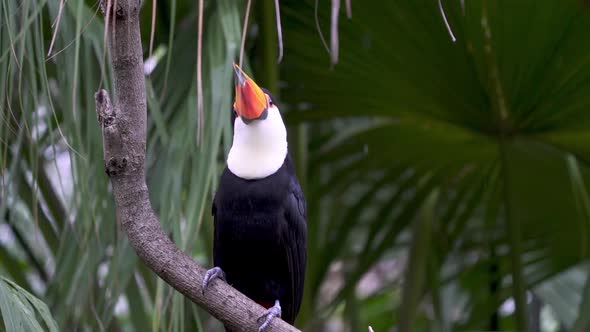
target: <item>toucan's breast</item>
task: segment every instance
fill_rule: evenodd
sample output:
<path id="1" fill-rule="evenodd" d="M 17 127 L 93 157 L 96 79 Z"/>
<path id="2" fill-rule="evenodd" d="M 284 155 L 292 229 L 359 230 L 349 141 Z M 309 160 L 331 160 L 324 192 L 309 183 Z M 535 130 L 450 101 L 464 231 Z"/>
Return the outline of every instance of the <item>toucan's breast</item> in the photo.
<path id="1" fill-rule="evenodd" d="M 227 167 L 222 174 L 214 200 L 213 211 L 215 225 L 214 238 L 214 264 L 224 270 L 228 282 L 253 300 L 267 308 L 273 306 L 278 299 L 283 310 L 283 318 L 289 322 L 293 322 L 301 304 L 306 255 L 306 224 L 303 197 L 290 158 L 287 156 L 278 170 L 269 176 L 259 179 L 244 179 L 236 175 Z"/>
<path id="2" fill-rule="evenodd" d="M 268 109 L 266 118 L 257 120 L 244 122 L 242 118 L 237 117 L 234 122 L 234 133 L 232 145 L 227 160 L 228 168 L 235 175 L 246 180 L 265 178 L 277 172 L 284 162 L 287 155 L 288 146 L 287 141 L 287 133 L 278 108 L 273 106 Z"/>

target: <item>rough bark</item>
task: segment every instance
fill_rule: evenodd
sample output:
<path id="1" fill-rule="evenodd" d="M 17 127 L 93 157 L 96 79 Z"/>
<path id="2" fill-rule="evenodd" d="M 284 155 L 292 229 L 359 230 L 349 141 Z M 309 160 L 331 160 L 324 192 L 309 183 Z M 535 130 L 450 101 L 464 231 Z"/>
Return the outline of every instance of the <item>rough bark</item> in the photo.
<path id="1" fill-rule="evenodd" d="M 109 23 L 108 46 L 114 72 L 116 105 L 111 104 L 108 94 L 104 89 L 96 92 L 96 111 L 103 134 L 105 169 L 111 180 L 116 207 L 117 220 L 122 224 L 132 246 L 141 260 L 163 280 L 231 328 L 240 331 L 257 331 L 259 324 L 256 319 L 264 312 L 264 308 L 251 300 L 221 280 L 213 281 L 203 296 L 201 285 L 206 269 L 200 266 L 174 244 L 164 232 L 151 206 L 145 179 L 146 129 L 146 101 L 142 51 L 139 22 L 140 0 L 102 0 L 101 5 L 104 13 L 109 5 L 116 4 L 108 18 L 116 20 L 115 25 Z M 300 331 L 277 317 L 265 331 Z"/>

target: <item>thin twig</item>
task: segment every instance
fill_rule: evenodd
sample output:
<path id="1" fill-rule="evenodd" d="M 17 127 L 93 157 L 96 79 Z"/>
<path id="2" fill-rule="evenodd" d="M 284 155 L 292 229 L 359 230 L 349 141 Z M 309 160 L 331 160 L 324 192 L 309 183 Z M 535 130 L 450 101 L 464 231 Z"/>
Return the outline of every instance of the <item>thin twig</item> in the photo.
<path id="1" fill-rule="evenodd" d="M 50 45 L 47 56 L 50 56 L 55 42 L 59 27 L 59 26 L 63 12 L 63 10 L 65 2 L 64 0 L 60 0 L 60 4 L 59 6 L 57 18 L 56 17 L 54 32 L 51 40 Z"/>
<path id="2" fill-rule="evenodd" d="M 339 50 L 338 23 L 340 4 L 340 0 L 332 0 L 331 15 L 331 40 L 330 38 L 331 61 L 332 65 L 338 64 Z"/>
<path id="3" fill-rule="evenodd" d="M 352 19 L 352 15 L 351 0 L 345 0 L 346 9 L 347 17 L 348 19 Z"/>
<path id="4" fill-rule="evenodd" d="M 150 38 L 149 53 L 149 57 L 152 57 L 153 45 L 155 33 L 156 13 L 156 1 L 158 0 L 153 0 L 152 3 L 152 8 L 151 27 Z M 200 16 L 201 14 L 201 9 L 199 9 L 199 14 Z M 201 27 L 199 24 L 199 29 L 200 31 Z M 199 8 L 201 5 L 201 3 L 199 3 Z M 199 20 L 200 19 L 202 18 L 199 16 Z"/>
<path id="5" fill-rule="evenodd" d="M 245 45 L 245 41 L 247 32 L 249 17 L 251 4 L 252 0 L 248 0 L 247 3 L 245 14 L 244 22 L 243 26 L 241 42 L 239 60 L 239 66 L 243 68 L 243 56 Z"/>
<path id="6" fill-rule="evenodd" d="M 198 113 L 197 126 L 197 145 L 200 145 L 203 135 L 202 131 L 203 131 L 204 114 L 203 113 L 203 97 L 202 74 L 202 40 L 203 36 L 202 32 L 203 28 L 203 22 L 204 0 L 199 0 L 198 17 L 198 33 L 197 56 L 197 109 Z"/>
<path id="7" fill-rule="evenodd" d="M 277 33 L 278 43 L 279 53 L 277 61 L 279 63 L 281 63 L 283 56 L 283 41 L 282 34 L 281 19 L 279 3 L 279 0 L 275 0 L 275 13 L 276 17 Z"/>
<path id="8" fill-rule="evenodd" d="M 441 0 L 438 0 L 438 3 L 441 14 L 447 29 L 450 35 L 453 42 L 456 42 L 456 39 L 448 22 L 445 14 L 444 9 L 442 5 Z"/>
<path id="9" fill-rule="evenodd" d="M 330 49 L 324 37 L 319 20 L 318 11 L 319 4 L 319 0 L 315 0 L 314 16 L 315 20 L 316 27 L 318 31 L 321 41 L 328 54 L 331 54 Z"/>
<path id="10" fill-rule="evenodd" d="M 63 48 L 58 51 L 54 53 L 45 60 L 46 62 L 49 61 L 67 49 L 79 39 L 84 33 L 88 28 L 93 21 L 96 16 L 99 9 L 98 5 L 92 17 L 81 30 L 78 35 Z"/>
<path id="11" fill-rule="evenodd" d="M 102 63 L 104 64 L 106 61 L 107 46 L 109 29 L 109 23 L 111 18 L 112 4 L 112 0 L 107 0 L 106 6 L 106 10 L 104 7 L 103 11 L 105 15 L 105 22 L 104 26 L 105 28 L 103 40 L 103 45 Z M 99 84 L 101 88 L 105 78 L 104 76 L 105 72 L 101 70 L 101 76 Z M 115 32 L 114 30 L 113 33 Z"/>
<path id="12" fill-rule="evenodd" d="M 7 33 L 9 41 L 11 51 L 14 58 L 15 63 L 20 73 L 22 70 L 21 66 L 16 53 L 15 47 L 15 43 L 16 41 L 13 42 L 12 35 L 10 32 L 10 30 L 12 29 L 8 28 L 8 33 Z M 17 34 L 16 39 L 19 39 L 19 34 Z M 9 22 L 7 22 L 8 27 L 9 26 Z M 26 9 L 26 7 L 22 7 L 24 8 L 25 11 Z"/>

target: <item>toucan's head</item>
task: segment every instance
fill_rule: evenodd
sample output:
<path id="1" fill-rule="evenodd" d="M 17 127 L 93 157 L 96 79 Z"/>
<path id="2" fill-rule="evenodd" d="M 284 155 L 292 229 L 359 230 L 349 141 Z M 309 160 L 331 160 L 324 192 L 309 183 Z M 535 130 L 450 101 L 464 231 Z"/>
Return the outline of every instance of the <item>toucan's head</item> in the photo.
<path id="1" fill-rule="evenodd" d="M 234 121 L 234 133 L 232 145 L 228 157 L 228 169 L 237 176 L 244 179 L 257 179 L 266 177 L 277 171 L 283 164 L 287 155 L 287 132 L 280 113 L 269 92 L 259 86 L 249 77 L 244 73 L 238 65 L 234 64 L 235 80 L 235 101 L 233 106 L 236 117 Z"/>
<path id="2" fill-rule="evenodd" d="M 268 109 L 273 105 L 272 98 L 267 91 L 261 88 L 246 74 L 242 70 L 238 65 L 234 63 L 235 83 L 235 101 L 233 106 L 237 116 L 238 116 L 242 119 L 244 123 L 248 124 L 255 120 L 263 120 L 267 118 L 268 114 Z"/>

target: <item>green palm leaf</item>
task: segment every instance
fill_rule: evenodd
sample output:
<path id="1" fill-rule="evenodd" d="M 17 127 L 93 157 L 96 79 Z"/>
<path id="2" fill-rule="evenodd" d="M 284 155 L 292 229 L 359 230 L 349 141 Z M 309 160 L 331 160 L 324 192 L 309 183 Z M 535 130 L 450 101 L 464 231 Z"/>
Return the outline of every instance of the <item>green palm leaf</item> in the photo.
<path id="1" fill-rule="evenodd" d="M 457 260 L 476 255 L 475 263 L 462 264 L 463 272 L 447 279 L 446 283 L 471 280 L 462 286 L 471 299 L 472 317 L 464 328 L 486 328 L 486 322 L 504 299 L 513 295 L 517 305 L 515 320 L 518 329 L 526 329 L 525 291 L 587 258 L 586 244 L 589 233 L 583 214 L 576 207 L 575 189 L 569 182 L 568 158 L 578 161 L 580 178 L 588 177 L 587 107 L 590 100 L 588 96 L 590 45 L 578 39 L 590 28 L 590 14 L 575 1 L 523 1 L 443 2 L 447 17 L 458 41 L 453 43 L 446 30 L 436 2 L 367 2 L 354 7 L 352 21 L 341 18 L 339 26 L 340 62 L 332 69 L 315 30 L 313 1 L 289 4 L 285 10 L 287 56 L 282 76 L 289 84 L 281 93 L 290 108 L 290 121 L 312 121 L 312 137 L 322 138 L 321 143 L 309 145 L 313 163 L 308 177 L 318 182 L 327 181 L 327 186 L 311 186 L 308 190 L 321 204 L 311 204 L 311 210 L 320 209 L 317 229 L 327 222 L 331 229 L 350 234 L 371 224 L 381 236 L 386 236 L 390 223 L 405 230 L 413 214 L 379 214 L 367 219 L 342 217 L 379 207 L 377 189 L 369 190 L 367 195 L 329 191 L 323 188 L 351 188 L 368 184 L 381 190 L 404 190 L 396 179 L 408 172 L 422 176 L 432 175 L 427 188 L 442 188 L 437 210 L 448 212 L 437 214 L 440 244 L 434 248 L 441 259 L 440 272 Z M 329 238 L 312 238 L 311 244 L 320 259 L 312 263 L 308 277 L 312 285 L 319 285 L 326 276 L 327 268 L 317 269 L 339 260 L 358 267 L 345 272 L 349 276 L 362 275 L 368 268 L 363 262 L 369 257 L 381 257 L 402 243 L 394 238 L 372 255 L 349 256 L 343 249 L 360 240 L 348 235 L 348 242 L 335 247 Z M 513 280 L 502 284 L 499 297 L 489 296 L 487 270 L 491 263 L 499 265 L 500 279 Z M 329 19 L 327 4 L 320 4 L 320 24 L 327 32 Z M 400 196 L 385 205 L 392 211 L 407 204 Z M 358 279 L 354 278 L 340 292 L 350 294 Z M 417 196 L 417 202 L 405 208 L 417 209 L 424 198 Z M 348 204 L 345 195 L 363 197 Z M 490 256 L 490 248 L 501 253 Z M 325 212 L 335 208 L 342 213 Z"/>
<path id="2" fill-rule="evenodd" d="M 46 304 L 13 282 L 3 277 L 0 277 L 0 318 L 4 323 L 5 331 L 45 331 L 58 332 L 58 327 L 51 314 Z"/>

